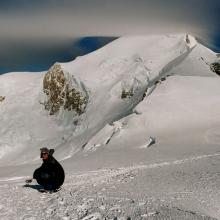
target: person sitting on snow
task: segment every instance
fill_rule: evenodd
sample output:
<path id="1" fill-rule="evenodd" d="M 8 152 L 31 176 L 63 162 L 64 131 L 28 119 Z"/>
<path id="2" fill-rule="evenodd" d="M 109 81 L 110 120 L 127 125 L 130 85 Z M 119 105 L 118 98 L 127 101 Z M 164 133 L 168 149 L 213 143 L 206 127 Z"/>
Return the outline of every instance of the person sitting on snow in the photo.
<path id="1" fill-rule="evenodd" d="M 54 152 L 54 149 L 42 148 L 40 150 L 41 152 L 40 156 L 42 159 L 43 163 L 42 163 L 41 167 L 40 167 L 34 171 L 33 178 L 25 181 L 27 182 L 25 183 L 31 183 L 33 179 L 36 179 L 37 183 L 42 186 L 43 186 L 44 190 L 50 190 L 54 191 L 58 190 L 63 183 L 65 178 L 65 174 L 63 169 L 59 162 L 52 156 Z"/>

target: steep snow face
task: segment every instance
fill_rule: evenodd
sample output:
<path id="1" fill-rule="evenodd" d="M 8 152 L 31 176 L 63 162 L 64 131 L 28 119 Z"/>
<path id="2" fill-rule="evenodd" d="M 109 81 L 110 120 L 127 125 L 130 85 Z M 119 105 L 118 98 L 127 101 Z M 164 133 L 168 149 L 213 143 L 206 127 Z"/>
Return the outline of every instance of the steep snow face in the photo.
<path id="1" fill-rule="evenodd" d="M 182 63 L 175 68 L 173 68 L 171 74 L 176 74 L 186 76 L 196 76 L 217 77 L 217 75 L 210 69 L 210 65 L 215 61 L 217 61 L 217 57 L 216 54 L 207 48 L 200 44 L 198 44 L 186 58 Z"/>
<path id="2" fill-rule="evenodd" d="M 80 78 L 84 83 L 87 89 L 89 90 L 91 98 L 86 113 L 87 121 L 86 123 L 88 127 L 102 128 L 106 123 L 110 123 L 130 113 L 134 106 L 142 100 L 144 94 L 150 85 L 153 83 L 171 68 L 181 62 L 190 52 L 195 45 L 195 40 L 193 40 L 186 42 L 186 35 L 171 35 L 169 36 L 159 36 L 122 38 L 99 50 L 70 63 L 61 64 L 62 68 L 66 71 Z"/>
<path id="3" fill-rule="evenodd" d="M 20 153 L 22 154 L 32 145 L 35 140 L 33 138 L 33 132 L 40 137 L 44 136 L 43 127 L 48 125 L 48 120 L 44 121 L 39 117 L 40 113 L 40 107 L 37 99 L 39 92 L 41 89 L 41 82 L 42 74 L 16 73 L 10 73 L 12 74 L 1 75 L 0 80 L 0 94 L 5 98 L 0 104 L 0 125 L 1 123 L 0 134 L 1 139 L 0 142 L 0 158 L 6 156 L 11 159 L 17 157 Z M 41 124 L 40 126 L 37 124 Z"/>
<path id="4" fill-rule="evenodd" d="M 0 150 L 1 164 L 8 163 L 12 164 L 17 163 L 30 162 L 37 158 L 39 148 L 43 146 L 52 147 L 56 149 L 58 159 L 63 159 L 71 156 L 78 151 L 84 148 L 88 150 L 93 149 L 96 144 L 96 140 L 103 139 L 102 143 L 106 143 L 106 135 L 108 141 L 117 131 L 113 125 L 108 125 L 130 114 L 138 103 L 142 101 L 145 96 L 151 94 L 155 85 L 161 78 L 171 73 L 174 68 L 182 63 L 187 67 L 186 59 L 190 57 L 190 62 L 194 64 L 202 49 L 205 56 L 210 57 L 210 62 L 214 57 L 213 53 L 207 49 L 200 46 L 193 37 L 186 35 L 161 35 L 157 36 L 150 36 L 128 37 L 121 38 L 98 50 L 88 55 L 78 58 L 72 62 L 59 64 L 55 64 L 46 74 L 23 74 L 19 73 L 7 74 L 0 76 L 0 95 L 6 98 L 0 105 L 0 121 L 2 126 L 0 130 L 1 139 L 0 144 Z M 198 72 L 203 68 L 203 65 L 195 65 Z M 97 132 L 98 138 L 94 137 Z M 100 131 L 103 127 L 104 131 Z"/>

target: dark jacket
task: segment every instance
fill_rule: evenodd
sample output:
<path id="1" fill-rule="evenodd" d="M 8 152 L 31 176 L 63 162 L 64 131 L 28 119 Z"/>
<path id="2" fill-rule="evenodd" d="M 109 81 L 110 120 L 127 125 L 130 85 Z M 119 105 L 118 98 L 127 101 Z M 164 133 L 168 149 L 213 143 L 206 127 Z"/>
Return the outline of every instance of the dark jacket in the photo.
<path id="1" fill-rule="evenodd" d="M 33 178 L 37 180 L 38 184 L 42 185 L 45 188 L 58 189 L 63 183 L 65 178 L 65 174 L 63 169 L 59 162 L 51 155 L 50 155 L 48 160 L 43 162 L 43 164 L 39 168 L 34 171 Z"/>

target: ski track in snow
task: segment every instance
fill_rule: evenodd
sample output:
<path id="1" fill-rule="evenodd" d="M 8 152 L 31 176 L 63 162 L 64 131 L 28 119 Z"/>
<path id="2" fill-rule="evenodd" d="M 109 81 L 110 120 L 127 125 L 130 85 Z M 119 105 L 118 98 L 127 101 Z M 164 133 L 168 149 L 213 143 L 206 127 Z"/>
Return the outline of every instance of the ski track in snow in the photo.
<path id="1" fill-rule="evenodd" d="M 155 198 L 149 197 L 145 200 L 134 201 L 130 193 L 119 193 L 115 196 L 108 195 L 107 189 L 114 191 L 116 182 L 120 181 L 124 184 L 128 181 L 136 177 L 132 175 L 132 171 L 138 171 L 146 169 L 154 169 L 169 166 L 178 165 L 220 156 L 220 152 L 215 154 L 201 155 L 183 159 L 143 165 L 140 165 L 115 169 L 105 169 L 93 171 L 77 173 L 67 174 L 66 181 L 61 191 L 53 194 L 44 194 L 40 193 L 36 190 L 37 186 L 33 183 L 30 187 L 22 188 L 25 177 L 4 178 L 0 180 L 0 219 L 27 219 L 31 220 L 46 219 L 62 219 L 66 220 L 71 219 L 113 219 L 117 216 L 121 217 L 120 219 L 126 219 L 130 216 L 134 219 L 165 219 L 169 219 L 170 216 L 182 219 L 212 219 L 189 211 L 178 208 L 165 206 L 161 206 L 161 202 L 156 200 Z M 183 195 L 193 193 L 188 191 L 180 192 L 173 192 L 173 194 Z"/>

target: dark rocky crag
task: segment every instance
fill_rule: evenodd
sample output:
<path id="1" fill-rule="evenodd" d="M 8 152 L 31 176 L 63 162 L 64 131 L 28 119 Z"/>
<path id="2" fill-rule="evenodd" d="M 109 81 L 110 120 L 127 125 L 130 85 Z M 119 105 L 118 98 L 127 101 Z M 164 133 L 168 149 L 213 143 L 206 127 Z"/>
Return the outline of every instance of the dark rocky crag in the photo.
<path id="1" fill-rule="evenodd" d="M 215 62 L 211 64 L 210 63 L 210 68 L 211 70 L 219 75 L 220 75 L 220 63 L 216 62 Z"/>
<path id="2" fill-rule="evenodd" d="M 3 102 L 5 100 L 5 96 L 0 96 L 0 102 Z"/>
<path id="3" fill-rule="evenodd" d="M 45 109 L 50 112 L 48 114 L 53 115 L 60 111 L 62 108 L 67 111 L 73 111 L 79 115 L 83 113 L 85 110 L 88 101 L 88 97 L 83 86 L 83 88 L 76 88 L 80 86 L 75 85 L 75 88 L 74 86 L 74 82 L 75 84 L 76 80 L 73 75 L 71 75 L 63 70 L 60 64 L 56 63 L 49 70 L 45 75 L 43 81 L 43 91 L 46 96 L 46 99 L 43 104 L 44 104 Z"/>

